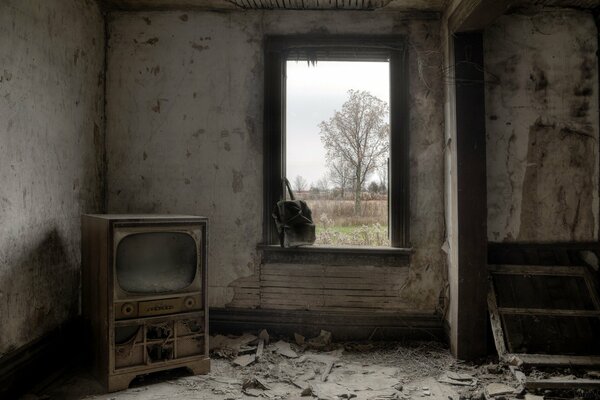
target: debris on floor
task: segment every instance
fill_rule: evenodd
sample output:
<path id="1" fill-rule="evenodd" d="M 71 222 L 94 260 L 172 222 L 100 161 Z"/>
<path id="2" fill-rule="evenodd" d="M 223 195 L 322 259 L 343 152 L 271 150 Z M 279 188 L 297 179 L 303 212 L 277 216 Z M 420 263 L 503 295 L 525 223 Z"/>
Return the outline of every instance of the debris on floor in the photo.
<path id="1" fill-rule="evenodd" d="M 324 331 L 314 338 L 306 338 L 298 334 L 288 338 L 274 338 L 264 329 L 257 335 L 228 336 L 218 335 L 211 337 L 211 372 L 206 375 L 172 377 L 168 380 L 160 379 L 150 386 L 134 387 L 122 392 L 86 397 L 91 400 L 123 400 L 196 399 L 227 400 L 250 399 L 336 400 L 345 399 L 368 400 L 418 400 L 503 400 L 526 399 L 530 400 L 549 399 L 598 399 L 593 382 L 600 386 L 600 372 L 596 369 L 579 370 L 569 369 L 562 370 L 521 368 L 504 363 L 487 362 L 479 365 L 462 362 L 453 358 L 448 349 L 438 342 L 415 342 L 403 344 L 395 342 L 336 343 L 330 332 Z M 585 387 L 568 390 L 560 386 L 569 383 L 586 383 Z M 546 388 L 538 382 L 552 382 L 553 386 Z M 145 379 L 144 384 L 152 383 L 151 379 Z"/>

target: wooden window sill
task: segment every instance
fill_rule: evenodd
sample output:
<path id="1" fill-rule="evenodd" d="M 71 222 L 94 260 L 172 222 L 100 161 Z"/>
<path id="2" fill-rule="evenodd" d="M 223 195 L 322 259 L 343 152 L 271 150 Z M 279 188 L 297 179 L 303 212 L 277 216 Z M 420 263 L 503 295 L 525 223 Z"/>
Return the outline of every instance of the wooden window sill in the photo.
<path id="1" fill-rule="evenodd" d="M 263 263 L 315 264 L 349 266 L 359 265 L 372 266 L 406 266 L 410 264 L 410 257 L 413 252 L 412 248 L 379 247 L 337 246 L 314 245 L 310 246 L 303 246 L 291 248 L 283 248 L 278 245 L 271 245 L 259 244 L 257 248 L 263 253 Z"/>

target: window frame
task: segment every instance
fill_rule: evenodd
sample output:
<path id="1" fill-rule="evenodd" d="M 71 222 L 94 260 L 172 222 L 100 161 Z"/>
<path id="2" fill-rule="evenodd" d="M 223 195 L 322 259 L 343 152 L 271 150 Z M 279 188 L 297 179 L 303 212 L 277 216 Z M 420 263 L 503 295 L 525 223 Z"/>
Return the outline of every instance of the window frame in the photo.
<path id="1" fill-rule="evenodd" d="M 283 182 L 285 165 L 286 105 L 286 64 L 287 60 L 318 61 L 388 61 L 390 69 L 390 173 L 388 178 L 390 247 L 402 249 L 410 248 L 409 230 L 409 107 L 408 54 L 405 35 L 308 35 L 277 35 L 264 37 L 264 149 L 263 182 L 264 190 L 263 245 L 268 247 L 279 243 L 277 232 L 271 213 L 276 202 L 284 198 L 285 188 Z M 360 251 L 363 246 L 351 246 L 352 251 Z M 365 253 L 376 248 L 364 246 Z M 336 249 L 345 247 L 337 246 L 330 246 Z"/>

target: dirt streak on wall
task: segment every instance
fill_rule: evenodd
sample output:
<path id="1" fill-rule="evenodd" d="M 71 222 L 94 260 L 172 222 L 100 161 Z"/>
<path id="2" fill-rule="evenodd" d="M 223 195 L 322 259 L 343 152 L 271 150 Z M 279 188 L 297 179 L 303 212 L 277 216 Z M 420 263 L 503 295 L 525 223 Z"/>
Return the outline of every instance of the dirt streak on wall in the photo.
<path id="1" fill-rule="evenodd" d="M 256 246 L 262 239 L 262 197 L 263 39 L 266 34 L 328 33 L 367 34 L 405 34 L 409 41 L 410 73 L 410 95 L 411 241 L 415 252 L 409 267 L 400 267 L 394 277 L 388 306 L 397 310 L 434 311 L 442 285 L 444 261 L 440 248 L 443 242 L 443 104 L 439 31 L 439 20 L 437 14 L 416 14 L 363 12 L 257 11 L 232 13 L 180 12 L 115 13 L 111 16 L 107 84 L 108 209 L 114 212 L 174 212 L 204 215 L 210 217 L 209 274 L 211 306 L 264 307 L 256 295 L 270 298 L 269 307 L 306 308 L 302 305 L 285 304 L 286 293 L 260 290 L 261 271 L 263 267 Z M 376 283 L 372 269 L 362 268 L 361 276 L 366 282 Z M 310 270 L 307 266 L 305 280 L 310 281 Z M 384 304 L 373 299 L 371 305 Z"/>
<path id="2" fill-rule="evenodd" d="M 598 239 L 599 200 L 598 148 L 598 99 L 597 30 L 592 13 L 563 9 L 545 9 L 531 15 L 512 14 L 501 17 L 485 34 L 488 200 L 488 238 L 492 241 L 590 241 Z"/>
<path id="3" fill-rule="evenodd" d="M 0 355 L 38 338 L 79 313 L 80 213 L 100 210 L 102 170 L 97 149 L 103 146 L 103 75 L 104 41 L 103 19 L 96 2 L 89 0 L 5 0 L 0 3 L 0 315 Z"/>

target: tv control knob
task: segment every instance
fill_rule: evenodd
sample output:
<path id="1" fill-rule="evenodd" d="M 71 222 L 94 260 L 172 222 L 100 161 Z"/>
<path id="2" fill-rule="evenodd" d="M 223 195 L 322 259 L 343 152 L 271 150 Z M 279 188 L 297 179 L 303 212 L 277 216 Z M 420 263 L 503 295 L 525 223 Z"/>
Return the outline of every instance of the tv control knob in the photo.
<path id="1" fill-rule="evenodd" d="M 191 297 L 187 297 L 184 301 L 184 304 L 186 308 L 190 309 L 190 308 L 194 307 L 195 303 L 195 299 Z"/>
<path id="2" fill-rule="evenodd" d="M 124 316 L 129 316 L 133 314 L 134 309 L 134 305 L 130 303 L 126 303 L 121 307 L 121 311 Z"/>

